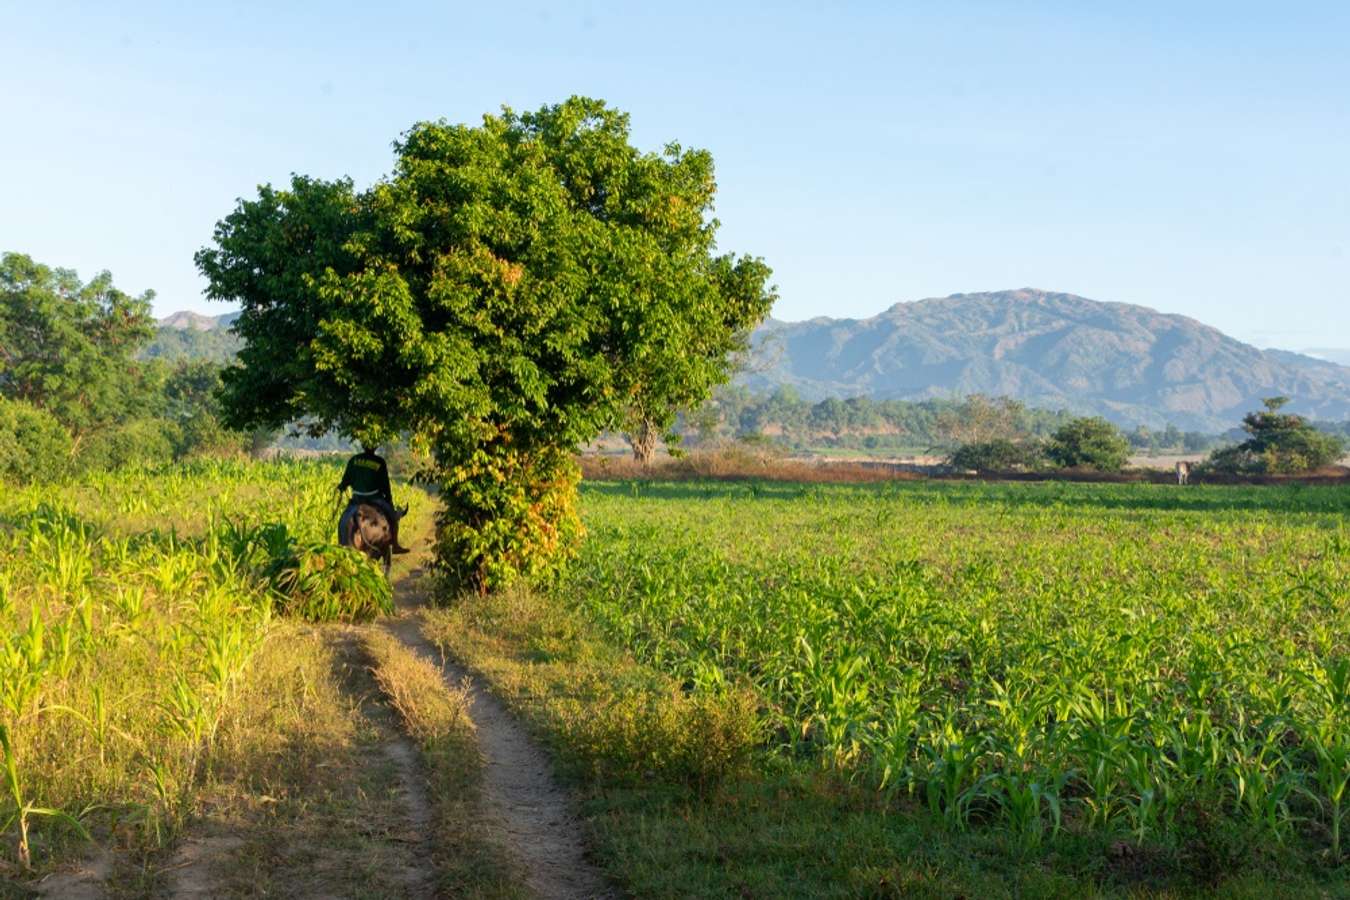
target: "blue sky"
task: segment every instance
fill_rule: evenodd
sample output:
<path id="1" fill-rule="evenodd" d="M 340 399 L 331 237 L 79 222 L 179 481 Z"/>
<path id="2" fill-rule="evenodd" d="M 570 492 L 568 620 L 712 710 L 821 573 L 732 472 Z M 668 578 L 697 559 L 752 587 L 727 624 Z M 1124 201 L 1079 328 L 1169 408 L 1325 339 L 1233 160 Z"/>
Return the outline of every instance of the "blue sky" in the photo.
<path id="1" fill-rule="evenodd" d="M 1033 285 L 1189 315 L 1265 347 L 1350 347 L 1350 3 L 954 2 L 865 4 L 638 3 L 12 3 L 0 0 L 0 246 L 91 274 L 106 267 L 125 290 L 157 289 L 157 312 L 225 310 L 204 300 L 191 256 L 238 197 L 297 172 L 369 183 L 391 168 L 390 143 L 415 120 L 473 121 L 503 105 L 530 109 L 575 93 L 602 97 L 632 114 L 635 142 L 653 150 L 669 139 L 710 149 L 717 160 L 722 248 L 766 257 L 781 292 L 777 317 L 869 316 L 900 300 Z"/>

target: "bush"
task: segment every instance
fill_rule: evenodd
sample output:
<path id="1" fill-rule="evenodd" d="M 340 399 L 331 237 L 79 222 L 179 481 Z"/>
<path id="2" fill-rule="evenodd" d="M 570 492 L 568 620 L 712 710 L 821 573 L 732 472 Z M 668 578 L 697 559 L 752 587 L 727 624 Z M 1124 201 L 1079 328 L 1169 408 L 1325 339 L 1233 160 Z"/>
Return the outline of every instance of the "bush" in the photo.
<path id="1" fill-rule="evenodd" d="M 151 465 L 172 462 L 175 454 L 175 444 L 179 437 L 178 430 L 167 420 L 146 418 L 132 420 L 98 431 L 85 439 L 78 451 L 77 462 L 81 469 L 112 469 L 134 464 Z"/>
<path id="2" fill-rule="evenodd" d="M 317 543 L 295 548 L 291 558 L 280 560 L 271 573 L 271 581 L 278 598 L 277 607 L 281 613 L 313 621 L 359 622 L 394 613 L 391 587 L 378 566 L 358 550 L 333 544 Z"/>
<path id="3" fill-rule="evenodd" d="M 220 548 L 219 563 L 237 574 L 250 574 L 265 581 L 271 589 L 275 609 L 282 614 L 318 621 L 360 622 L 393 612 L 392 589 L 378 566 L 366 556 L 351 548 L 327 543 L 300 544 L 283 523 L 274 522 L 251 526 L 226 520 L 212 533 Z"/>
<path id="4" fill-rule="evenodd" d="M 71 437 L 54 416 L 44 410 L 22 401 L 0 398 L 0 480 L 22 483 L 57 480 L 69 472 L 72 447 Z"/>
<path id="5" fill-rule="evenodd" d="M 577 510 L 577 486 L 581 475 L 575 460 L 566 451 L 545 447 L 532 453 L 516 451 L 498 444 L 475 450 L 464 464 L 435 473 L 441 488 L 442 508 L 437 517 L 437 569 L 455 589 L 470 589 L 482 592 L 504 586 L 519 578 L 536 578 L 550 575 L 575 554 L 583 529 Z"/>
<path id="6" fill-rule="evenodd" d="M 1277 412 L 1288 401 L 1283 396 L 1263 400 L 1266 409 L 1246 414 L 1242 427 L 1251 437 L 1243 443 L 1214 451 L 1203 465 L 1207 470 L 1236 474 L 1289 474 L 1309 471 L 1335 462 L 1344 450 L 1344 443 L 1338 436 L 1317 430 L 1301 416 Z"/>
<path id="7" fill-rule="evenodd" d="M 1020 444 L 1004 439 L 995 439 L 987 441 L 964 444 L 948 457 L 948 464 L 957 469 L 981 472 L 1002 471 L 1034 467 L 1041 461 L 1041 449 L 1035 444 Z"/>
<path id="8" fill-rule="evenodd" d="M 1265 471 L 1263 459 L 1243 445 L 1230 445 L 1213 450 L 1205 460 L 1196 466 L 1197 472 L 1219 472 L 1240 475 L 1263 474 Z"/>
<path id="9" fill-rule="evenodd" d="M 251 444 L 250 437 L 225 427 L 214 413 L 206 411 L 199 411 L 183 422 L 178 429 L 174 446 L 175 459 L 202 457 L 240 457 Z"/>
<path id="10" fill-rule="evenodd" d="M 1118 471 L 1123 468 L 1128 458 L 1130 449 L 1129 443 L 1120 430 L 1102 417 L 1073 419 L 1055 431 L 1045 446 L 1045 456 L 1057 466 L 1067 468 L 1086 468 L 1107 472 Z"/>

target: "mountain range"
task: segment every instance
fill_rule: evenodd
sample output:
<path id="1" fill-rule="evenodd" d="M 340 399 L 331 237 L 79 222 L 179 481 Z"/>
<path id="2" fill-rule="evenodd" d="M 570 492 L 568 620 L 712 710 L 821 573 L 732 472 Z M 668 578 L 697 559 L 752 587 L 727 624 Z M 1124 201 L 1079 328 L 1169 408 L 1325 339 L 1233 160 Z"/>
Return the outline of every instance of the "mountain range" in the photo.
<path id="1" fill-rule="evenodd" d="M 768 321 L 754 332 L 748 362 L 737 381 L 758 392 L 791 385 L 806 399 L 859 396 L 916 400 L 977 394 L 1014 397 L 1032 406 L 1101 415 L 1123 425 L 1145 424 L 1215 432 L 1231 428 L 1264 397 L 1282 394 L 1291 398 L 1289 409 L 1316 419 L 1350 419 L 1350 368 L 1325 359 L 1285 351 L 1257 349 L 1196 320 L 1130 304 L 1100 302 L 1069 294 L 1025 288 L 899 303 L 867 319 L 817 318 L 801 322 Z"/>
<path id="2" fill-rule="evenodd" d="M 1176 426 L 1188 430 L 1219 432 L 1232 428 L 1266 396 L 1288 395 L 1290 410 L 1320 420 L 1350 420 L 1350 368 L 1333 360 L 1337 351 L 1316 351 L 1320 357 L 1250 346 L 1196 320 L 1135 305 L 1095 301 L 1074 295 L 1027 288 L 898 303 L 878 315 L 863 319 L 817 318 L 800 322 L 767 321 L 753 333 L 749 355 L 736 382 L 760 393 L 788 385 L 809 401 L 867 395 L 877 399 L 918 400 L 974 394 L 1014 397 L 1032 406 L 1105 416 L 1121 425 Z M 159 356 L 232 355 L 238 341 L 226 330 L 238 313 L 213 316 L 181 311 L 160 321 Z"/>

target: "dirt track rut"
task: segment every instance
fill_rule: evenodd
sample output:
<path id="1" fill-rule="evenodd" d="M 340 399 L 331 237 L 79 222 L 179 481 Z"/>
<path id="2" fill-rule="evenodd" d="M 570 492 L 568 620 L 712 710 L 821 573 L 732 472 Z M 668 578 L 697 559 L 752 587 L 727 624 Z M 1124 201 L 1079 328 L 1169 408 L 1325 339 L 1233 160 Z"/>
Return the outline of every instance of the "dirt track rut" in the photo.
<path id="1" fill-rule="evenodd" d="M 395 585 L 400 615 L 384 625 L 409 648 L 439 666 L 449 686 L 467 685 L 470 701 L 470 714 L 484 762 L 484 805 L 490 826 L 500 830 L 506 844 L 523 868 L 529 889 L 541 899 L 566 900 L 616 896 L 596 867 L 587 859 L 579 821 L 574 814 L 568 794 L 553 777 L 550 760 L 511 713 L 466 670 L 446 658 L 421 634 L 415 614 L 426 601 L 422 569 L 414 569 Z"/>

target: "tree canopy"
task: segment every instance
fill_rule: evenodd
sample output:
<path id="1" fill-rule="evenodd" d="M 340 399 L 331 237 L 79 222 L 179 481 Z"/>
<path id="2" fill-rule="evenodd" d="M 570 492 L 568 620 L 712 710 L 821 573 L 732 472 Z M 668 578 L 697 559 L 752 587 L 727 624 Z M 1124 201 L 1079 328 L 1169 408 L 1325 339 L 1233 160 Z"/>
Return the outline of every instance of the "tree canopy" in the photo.
<path id="1" fill-rule="evenodd" d="M 43 266 L 24 254 L 6 253 L 0 259 L 0 396 L 27 403 L 50 413 L 78 437 L 122 418 L 137 409 L 143 399 L 143 367 L 132 360 L 136 350 L 154 333 L 150 308 L 153 291 L 134 298 L 114 287 L 110 273 L 104 272 L 84 284 L 72 270 Z"/>
<path id="2" fill-rule="evenodd" d="M 1128 442 L 1116 426 L 1100 416 L 1074 419 L 1057 429 L 1045 444 L 1045 456 L 1058 466 L 1087 468 L 1103 471 L 1119 471 L 1128 460 L 1130 448 Z"/>
<path id="3" fill-rule="evenodd" d="M 431 448 L 439 466 L 447 515 L 442 533 L 467 528 L 442 548 L 444 556 L 476 559 L 468 580 L 481 582 L 499 562 L 503 579 L 530 568 L 535 543 L 556 551 L 574 529 L 566 501 L 575 483 L 560 455 L 629 419 L 635 408 L 657 423 L 670 422 L 677 407 L 698 401 L 727 374 L 725 355 L 770 308 L 769 270 L 760 259 L 715 253 L 716 220 L 710 217 L 715 185 L 710 154 L 669 143 L 661 153 L 642 153 L 629 143 L 629 117 L 597 100 L 576 98 L 529 113 L 485 116 L 480 126 L 419 122 L 397 141 L 394 171 L 365 192 L 349 182 L 294 177 L 288 189 L 263 188 L 217 225 L 213 244 L 196 255 L 211 297 L 241 304 L 239 365 L 224 372 L 226 415 L 236 428 L 275 427 L 304 418 L 319 432 L 332 428 L 371 444 L 408 432 Z M 512 497 L 489 496 L 493 483 L 510 485 Z"/>
<path id="4" fill-rule="evenodd" d="M 0 260 L 0 398 L 6 405 L 0 420 L 0 474 L 17 481 L 61 477 L 90 469 L 111 468 L 131 463 L 151 463 L 198 454 L 238 454 L 248 436 L 222 428 L 214 389 L 219 385 L 218 366 L 210 362 L 182 360 L 175 365 L 142 356 L 154 330 L 150 307 L 153 291 L 134 298 L 117 289 L 107 271 L 85 284 L 74 271 L 43 265 L 20 253 L 7 253 Z"/>

